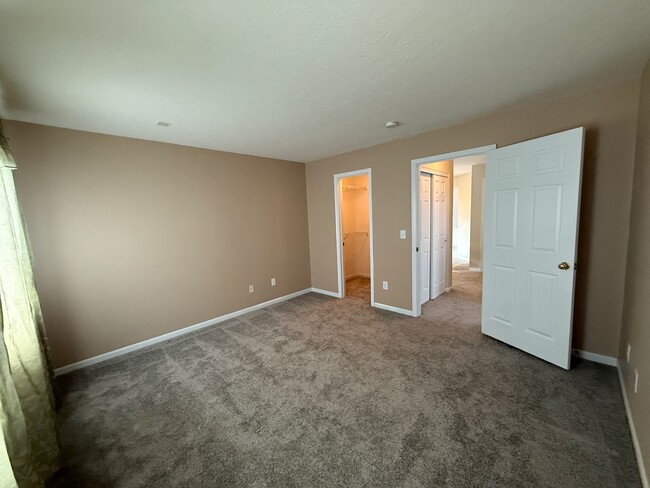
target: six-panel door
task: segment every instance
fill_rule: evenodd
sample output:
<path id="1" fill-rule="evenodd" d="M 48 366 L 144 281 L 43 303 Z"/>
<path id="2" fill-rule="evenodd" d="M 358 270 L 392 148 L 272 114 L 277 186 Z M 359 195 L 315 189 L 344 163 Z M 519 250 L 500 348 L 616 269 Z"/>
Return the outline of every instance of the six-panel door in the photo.
<path id="1" fill-rule="evenodd" d="M 584 129 L 580 128 L 493 150 L 487 153 L 484 228 L 484 261 L 482 327 L 484 333 L 566 369 L 570 366 L 573 301 L 582 162 Z"/>

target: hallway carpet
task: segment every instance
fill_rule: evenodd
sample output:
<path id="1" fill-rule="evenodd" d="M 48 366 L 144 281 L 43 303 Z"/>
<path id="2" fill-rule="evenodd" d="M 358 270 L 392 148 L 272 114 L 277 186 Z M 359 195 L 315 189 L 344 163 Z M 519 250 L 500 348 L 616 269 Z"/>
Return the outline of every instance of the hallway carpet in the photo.
<path id="1" fill-rule="evenodd" d="M 66 466 L 49 486 L 60 487 L 628 487 L 640 487 L 640 482 L 615 369 L 583 361 L 567 372 L 480 334 L 480 273 L 454 274 L 454 290 L 423 306 L 423 316 L 417 319 L 373 309 L 357 298 L 338 300 L 311 293 L 143 351 L 59 377 L 64 402 L 58 418 Z"/>
<path id="2" fill-rule="evenodd" d="M 353 297 L 359 299 L 363 301 L 369 305 L 371 300 L 370 295 L 370 279 L 363 277 L 356 277 L 346 281 L 346 297 Z"/>

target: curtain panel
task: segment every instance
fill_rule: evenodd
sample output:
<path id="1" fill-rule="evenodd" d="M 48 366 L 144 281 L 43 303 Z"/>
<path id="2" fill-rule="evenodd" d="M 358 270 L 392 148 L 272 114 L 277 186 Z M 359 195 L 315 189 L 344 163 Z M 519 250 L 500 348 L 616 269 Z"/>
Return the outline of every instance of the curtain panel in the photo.
<path id="1" fill-rule="evenodd" d="M 45 482 L 57 468 L 59 453 L 55 430 L 54 404 L 42 314 L 34 282 L 30 252 L 17 200 L 13 177 L 14 159 L 0 147 L 0 336 L 2 340 L 0 344 L 0 488 L 30 488 L 43 487 Z"/>

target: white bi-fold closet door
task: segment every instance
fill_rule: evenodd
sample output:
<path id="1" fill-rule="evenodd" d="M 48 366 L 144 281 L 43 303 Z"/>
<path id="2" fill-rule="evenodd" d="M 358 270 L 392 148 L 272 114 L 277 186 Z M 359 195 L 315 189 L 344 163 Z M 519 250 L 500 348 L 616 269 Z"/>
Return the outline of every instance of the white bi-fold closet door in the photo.
<path id="1" fill-rule="evenodd" d="M 446 285 L 447 252 L 448 180 L 446 176 L 424 172 L 420 172 L 419 182 L 420 208 L 419 242 L 420 270 L 420 304 L 437 297 L 445 291 Z"/>

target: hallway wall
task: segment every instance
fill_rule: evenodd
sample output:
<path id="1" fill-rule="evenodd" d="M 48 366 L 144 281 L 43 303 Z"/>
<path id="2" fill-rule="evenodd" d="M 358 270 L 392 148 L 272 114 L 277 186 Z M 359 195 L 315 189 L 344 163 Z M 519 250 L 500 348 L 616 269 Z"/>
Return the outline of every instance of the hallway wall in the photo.
<path id="1" fill-rule="evenodd" d="M 472 183 L 472 178 L 471 173 L 464 173 L 466 174 L 454 175 L 454 190 L 452 194 L 452 198 L 453 206 L 457 207 L 457 214 L 456 225 L 453 229 L 453 255 L 469 262 L 470 252 L 470 235 Z M 455 200 L 456 195 L 459 197 Z"/>
<path id="2" fill-rule="evenodd" d="M 470 241 L 470 268 L 482 270 L 483 236 L 483 208 L 485 173 L 485 164 L 477 164 L 472 167 L 471 180 L 471 218 Z"/>

